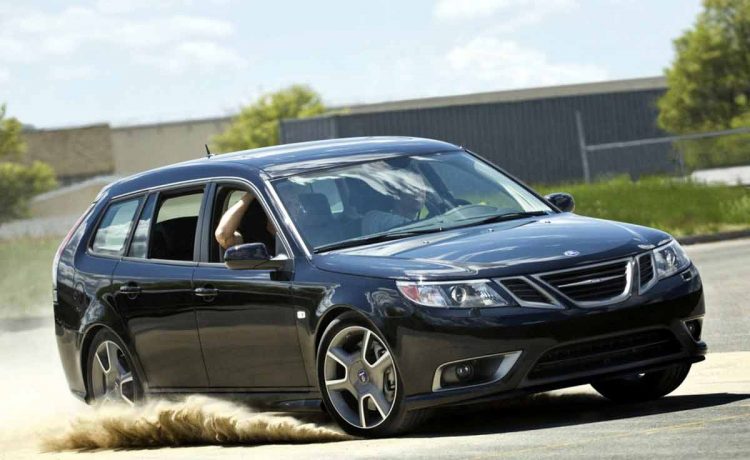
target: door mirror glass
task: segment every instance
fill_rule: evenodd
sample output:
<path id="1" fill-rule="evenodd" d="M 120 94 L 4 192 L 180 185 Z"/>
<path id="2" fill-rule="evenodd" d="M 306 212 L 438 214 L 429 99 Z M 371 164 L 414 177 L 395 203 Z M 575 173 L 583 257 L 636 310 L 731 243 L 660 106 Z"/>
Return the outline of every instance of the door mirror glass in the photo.
<path id="1" fill-rule="evenodd" d="M 575 209 L 575 203 L 574 199 L 571 194 L 565 193 L 553 193 L 545 196 L 545 199 L 563 212 L 573 212 Z"/>
<path id="2" fill-rule="evenodd" d="M 265 244 L 261 243 L 248 243 L 234 246 L 227 249 L 224 256 L 224 262 L 227 268 L 234 270 L 274 270 L 282 268 L 287 260 L 285 257 L 281 256 L 275 258 L 271 258 Z"/>

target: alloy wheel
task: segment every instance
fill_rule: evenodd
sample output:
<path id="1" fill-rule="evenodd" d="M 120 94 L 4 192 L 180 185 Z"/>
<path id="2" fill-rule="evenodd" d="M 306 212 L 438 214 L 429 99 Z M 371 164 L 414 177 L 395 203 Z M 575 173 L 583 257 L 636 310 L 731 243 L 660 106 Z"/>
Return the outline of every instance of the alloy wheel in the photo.
<path id="1" fill-rule="evenodd" d="M 105 340 L 100 343 L 96 349 L 91 367 L 91 377 L 93 398 L 96 402 L 104 404 L 113 403 L 125 403 L 133 406 L 136 396 L 136 383 L 134 379 L 132 370 L 123 351 L 114 341 Z"/>
<path id="2" fill-rule="evenodd" d="M 343 419 L 353 426 L 362 429 L 374 428 L 387 419 L 395 404 L 397 387 L 397 375 L 392 355 L 386 346 L 376 334 L 367 328 L 359 326 L 351 326 L 343 329 L 335 335 L 327 347 L 323 369 L 325 390 L 334 408 Z"/>

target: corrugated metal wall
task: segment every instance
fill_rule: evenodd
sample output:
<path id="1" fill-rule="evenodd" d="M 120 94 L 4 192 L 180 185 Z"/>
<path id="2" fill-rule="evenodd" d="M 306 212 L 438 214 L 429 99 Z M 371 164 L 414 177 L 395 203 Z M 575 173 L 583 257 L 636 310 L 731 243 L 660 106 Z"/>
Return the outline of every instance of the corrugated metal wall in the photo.
<path id="1" fill-rule="evenodd" d="M 656 102 L 663 89 L 561 97 L 515 102 L 507 102 L 334 116 L 282 121 L 281 138 L 284 143 L 339 137 L 394 135 L 425 137 L 443 140 L 464 146 L 482 155 L 524 180 L 533 183 L 556 183 L 581 180 L 583 176 L 575 117 L 576 110 L 581 112 L 587 144 L 634 140 L 665 135 L 656 126 L 657 111 Z M 675 171 L 676 166 L 669 145 L 650 146 L 590 153 L 589 160 L 592 177 L 627 173 L 634 176 Z"/>

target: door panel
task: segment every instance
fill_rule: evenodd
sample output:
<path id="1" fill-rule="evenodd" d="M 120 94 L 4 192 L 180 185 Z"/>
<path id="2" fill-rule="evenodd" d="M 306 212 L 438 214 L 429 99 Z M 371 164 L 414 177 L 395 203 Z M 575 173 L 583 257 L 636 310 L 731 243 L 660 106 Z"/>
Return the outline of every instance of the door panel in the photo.
<path id="1" fill-rule="evenodd" d="M 113 285 L 117 305 L 131 333 L 136 352 L 140 360 L 150 387 L 155 388 L 199 388 L 209 386 L 202 356 L 193 305 L 193 287 L 191 282 L 194 266 L 190 264 L 183 265 L 141 261 L 126 259 L 117 264 L 113 278 Z"/>
<path id="2" fill-rule="evenodd" d="M 214 291 L 205 291 L 203 297 L 195 296 L 198 327 L 209 380 L 212 387 L 253 388 L 296 388 L 309 386 L 300 350 L 296 321 L 296 310 L 293 300 L 290 282 L 272 280 L 270 271 L 230 270 L 221 265 L 206 264 L 196 268 L 193 285 L 197 288 L 217 290 L 214 296 L 208 295 Z"/>

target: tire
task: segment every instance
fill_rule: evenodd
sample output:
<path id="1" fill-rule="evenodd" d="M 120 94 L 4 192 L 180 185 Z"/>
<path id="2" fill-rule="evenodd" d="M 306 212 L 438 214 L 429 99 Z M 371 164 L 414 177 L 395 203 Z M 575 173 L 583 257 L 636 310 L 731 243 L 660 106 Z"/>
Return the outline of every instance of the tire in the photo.
<path id="1" fill-rule="evenodd" d="M 662 370 L 649 372 L 622 378 L 599 381 L 591 384 L 595 390 L 608 399 L 618 402 L 637 402 L 654 400 L 666 395 L 678 388 L 687 376 L 691 368 L 691 364 L 680 364 Z"/>
<path id="2" fill-rule="evenodd" d="M 405 433 L 422 423 L 427 415 L 426 411 L 406 411 L 404 403 L 404 391 L 397 364 L 385 340 L 377 330 L 354 314 L 345 314 L 333 320 L 324 332 L 317 351 L 317 375 L 326 410 L 344 431 L 358 437 L 383 437 Z M 361 353 L 364 345 L 366 353 Z"/>
<path id="3" fill-rule="evenodd" d="M 132 405 L 142 402 L 144 398 L 143 388 L 126 347 L 118 336 L 106 328 L 96 333 L 89 346 L 87 353 L 86 383 L 89 403 L 98 405 L 122 403 Z"/>

